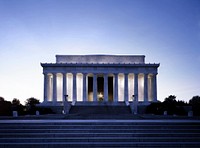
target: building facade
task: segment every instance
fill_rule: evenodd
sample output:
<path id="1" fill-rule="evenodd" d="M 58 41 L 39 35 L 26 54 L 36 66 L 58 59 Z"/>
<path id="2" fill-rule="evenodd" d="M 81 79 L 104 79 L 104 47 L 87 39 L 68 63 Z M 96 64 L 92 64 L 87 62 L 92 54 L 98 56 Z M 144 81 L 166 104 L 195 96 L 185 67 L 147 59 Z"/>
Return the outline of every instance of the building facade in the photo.
<path id="1" fill-rule="evenodd" d="M 44 80 L 44 103 L 49 104 L 50 103 L 54 104 L 58 104 L 62 102 L 67 97 L 68 101 L 88 102 L 94 102 L 103 101 L 114 102 L 131 101 L 135 99 L 142 103 L 157 102 L 157 76 L 159 64 L 150 64 L 145 63 L 145 55 L 56 55 L 56 63 L 40 63 L 43 68 Z"/>

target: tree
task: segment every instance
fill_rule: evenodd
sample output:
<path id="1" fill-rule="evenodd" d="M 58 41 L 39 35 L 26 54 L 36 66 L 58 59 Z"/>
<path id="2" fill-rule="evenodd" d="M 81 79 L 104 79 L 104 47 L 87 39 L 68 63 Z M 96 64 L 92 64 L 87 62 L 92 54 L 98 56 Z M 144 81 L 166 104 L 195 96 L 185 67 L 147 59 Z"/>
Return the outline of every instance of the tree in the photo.
<path id="1" fill-rule="evenodd" d="M 37 106 L 35 105 L 40 103 L 39 100 L 33 97 L 29 98 L 28 98 L 25 103 L 25 106 L 30 107 Z"/>
<path id="2" fill-rule="evenodd" d="M 6 100 L 2 97 L 0 97 L 0 102 L 2 102 Z"/>
<path id="3" fill-rule="evenodd" d="M 6 101 L 3 97 L 0 97 L 0 116 L 8 116 L 12 114 L 11 106 L 11 102 L 10 101 Z"/>
<path id="4" fill-rule="evenodd" d="M 36 105 L 37 104 L 41 103 L 39 101 L 39 100 L 33 97 L 29 98 L 28 98 L 25 103 L 25 105 L 29 114 L 35 114 L 36 110 L 37 110 Z"/>
<path id="5" fill-rule="evenodd" d="M 169 103 L 176 103 L 177 101 L 176 100 L 176 96 L 175 95 L 171 95 L 169 96 L 166 98 L 165 98 L 164 102 Z"/>
<path id="6" fill-rule="evenodd" d="M 193 98 L 189 100 L 189 104 L 194 105 L 199 105 L 200 103 L 200 96 L 193 96 Z"/>
<path id="7" fill-rule="evenodd" d="M 18 111 L 19 116 L 20 115 L 24 115 L 25 113 L 25 107 L 21 104 L 19 99 L 15 98 L 12 100 L 12 110 L 14 111 Z"/>
<path id="8" fill-rule="evenodd" d="M 165 99 L 163 103 L 163 106 L 164 110 L 168 112 L 168 114 L 172 115 L 175 114 L 176 114 L 176 109 L 177 111 L 176 106 L 176 101 L 177 103 L 176 98 L 176 96 L 175 95 L 171 95 L 166 98 Z"/>
<path id="9" fill-rule="evenodd" d="M 194 114 L 194 115 L 198 115 L 199 117 L 200 113 L 200 96 L 193 96 L 193 98 L 189 100 L 189 103 L 192 107 Z"/>
<path id="10" fill-rule="evenodd" d="M 12 105 L 16 106 L 20 105 L 20 100 L 16 98 L 15 97 L 12 101 Z"/>

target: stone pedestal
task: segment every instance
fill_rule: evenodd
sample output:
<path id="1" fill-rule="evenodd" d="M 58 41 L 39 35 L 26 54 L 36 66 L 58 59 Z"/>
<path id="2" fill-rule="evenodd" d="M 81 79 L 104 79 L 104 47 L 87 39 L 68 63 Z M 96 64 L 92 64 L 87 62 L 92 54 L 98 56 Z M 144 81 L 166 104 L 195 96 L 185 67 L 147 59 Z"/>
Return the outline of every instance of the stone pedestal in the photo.
<path id="1" fill-rule="evenodd" d="M 39 116 L 40 114 L 40 112 L 38 111 L 36 111 L 36 116 Z"/>
<path id="2" fill-rule="evenodd" d="M 188 113 L 188 117 L 193 117 L 193 111 L 189 111 Z"/>
<path id="3" fill-rule="evenodd" d="M 17 111 L 13 111 L 13 117 L 18 117 L 18 112 Z"/>

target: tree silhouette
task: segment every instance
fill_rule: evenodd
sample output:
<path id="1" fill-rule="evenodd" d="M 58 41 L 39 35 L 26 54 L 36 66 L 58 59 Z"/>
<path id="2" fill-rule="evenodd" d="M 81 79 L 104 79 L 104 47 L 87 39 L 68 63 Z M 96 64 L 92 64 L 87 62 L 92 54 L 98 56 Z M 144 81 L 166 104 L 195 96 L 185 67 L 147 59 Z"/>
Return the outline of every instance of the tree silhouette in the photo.
<path id="1" fill-rule="evenodd" d="M 12 105 L 12 110 L 14 111 L 18 111 L 19 116 L 20 115 L 24 115 L 25 114 L 24 109 L 25 111 L 25 107 L 21 104 L 19 99 L 15 98 L 14 98 L 11 103 Z"/>
<path id="2" fill-rule="evenodd" d="M 29 98 L 28 98 L 25 103 L 25 106 L 30 107 L 37 106 L 35 105 L 40 103 L 39 100 L 33 97 Z"/>
<path id="3" fill-rule="evenodd" d="M 35 114 L 35 113 L 37 109 L 36 104 L 39 104 L 40 103 L 39 100 L 33 97 L 29 98 L 28 98 L 25 103 L 25 105 L 29 114 Z"/>
<path id="4" fill-rule="evenodd" d="M 11 106 L 11 102 L 10 101 L 6 101 L 3 97 L 0 97 L 0 116 L 7 116 L 12 114 Z"/>
<path id="5" fill-rule="evenodd" d="M 177 101 L 176 100 L 176 96 L 175 95 L 171 95 L 169 96 L 166 98 L 165 98 L 164 102 L 169 103 L 176 103 Z"/>
<path id="6" fill-rule="evenodd" d="M 16 98 L 15 97 L 12 101 L 12 105 L 18 106 L 19 104 L 20 106 L 20 100 Z"/>
<path id="7" fill-rule="evenodd" d="M 194 114 L 195 115 L 200 115 L 200 96 L 193 96 L 193 98 L 189 100 L 189 103 L 192 107 Z"/>
<path id="8" fill-rule="evenodd" d="M 0 102 L 2 102 L 6 100 L 2 97 L 0 97 Z"/>

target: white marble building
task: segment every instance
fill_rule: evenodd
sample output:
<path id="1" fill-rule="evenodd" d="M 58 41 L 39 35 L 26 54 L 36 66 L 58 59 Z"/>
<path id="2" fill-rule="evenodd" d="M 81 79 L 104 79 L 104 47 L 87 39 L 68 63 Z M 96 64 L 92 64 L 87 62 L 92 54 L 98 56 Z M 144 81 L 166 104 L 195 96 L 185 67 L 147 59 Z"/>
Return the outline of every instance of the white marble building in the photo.
<path id="1" fill-rule="evenodd" d="M 44 80 L 44 100 L 43 104 L 58 104 L 62 102 L 67 94 L 68 101 L 74 101 L 83 102 L 90 101 L 94 102 L 101 101 L 117 102 L 128 101 L 132 101 L 134 94 L 134 99 L 136 99 L 140 102 L 145 103 L 153 102 L 157 101 L 157 71 L 159 64 L 150 64 L 145 63 L 145 56 L 141 55 L 56 55 L 56 63 L 40 63 L 43 68 Z"/>

